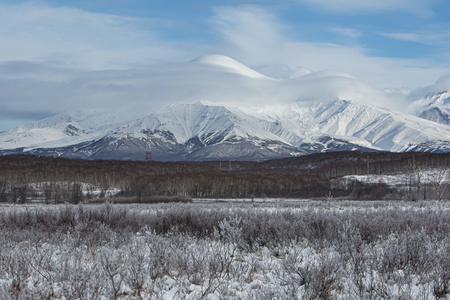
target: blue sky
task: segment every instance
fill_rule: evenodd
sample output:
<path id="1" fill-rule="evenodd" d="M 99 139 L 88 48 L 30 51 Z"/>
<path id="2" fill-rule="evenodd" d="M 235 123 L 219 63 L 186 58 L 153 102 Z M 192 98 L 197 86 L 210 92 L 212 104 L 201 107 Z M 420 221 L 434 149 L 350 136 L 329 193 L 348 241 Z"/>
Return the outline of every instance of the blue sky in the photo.
<path id="1" fill-rule="evenodd" d="M 450 11 L 450 1 L 442 0 L 270 0 L 207 0 L 179 1 L 111 0 L 19 1 L 0 0 L 0 130 L 5 130 L 22 123 L 38 119 L 66 109 L 73 109 L 73 104 L 68 105 L 71 85 L 86 72 L 145 69 L 156 63 L 184 62 L 209 53 L 217 53 L 229 56 L 271 77 L 283 77 L 283 70 L 301 68 L 317 71 L 332 69 L 347 73 L 369 83 L 377 88 L 397 88 L 422 89 L 433 85 L 450 73 L 450 22 L 448 18 Z"/>

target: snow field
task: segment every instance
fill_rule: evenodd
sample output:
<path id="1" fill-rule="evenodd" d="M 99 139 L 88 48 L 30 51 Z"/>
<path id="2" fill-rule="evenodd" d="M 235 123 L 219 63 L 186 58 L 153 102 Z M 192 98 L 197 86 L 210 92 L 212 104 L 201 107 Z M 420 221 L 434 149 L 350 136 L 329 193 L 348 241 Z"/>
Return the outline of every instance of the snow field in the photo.
<path id="1" fill-rule="evenodd" d="M 378 175 L 370 174 L 368 183 L 377 183 L 381 182 L 385 183 L 390 186 L 397 186 L 406 185 L 413 181 L 417 180 L 417 173 L 411 172 L 406 172 L 393 175 Z M 426 169 L 420 170 L 420 184 L 429 184 L 436 181 L 442 182 L 442 183 L 450 181 L 450 173 L 448 169 L 434 168 L 430 168 Z M 350 180 L 354 179 L 363 182 L 367 182 L 367 175 L 348 175 L 343 177 L 345 179 Z"/>

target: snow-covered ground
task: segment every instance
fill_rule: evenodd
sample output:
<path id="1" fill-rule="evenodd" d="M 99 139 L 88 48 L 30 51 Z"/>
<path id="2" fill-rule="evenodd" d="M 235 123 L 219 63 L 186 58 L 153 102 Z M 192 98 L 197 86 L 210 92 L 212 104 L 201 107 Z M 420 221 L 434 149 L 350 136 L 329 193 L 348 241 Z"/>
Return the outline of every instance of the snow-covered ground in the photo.
<path id="1" fill-rule="evenodd" d="M 369 178 L 367 175 L 350 175 L 342 177 L 345 180 L 357 180 L 362 182 L 373 183 L 385 183 L 390 186 L 397 186 L 408 185 L 412 182 L 417 182 L 419 176 L 421 184 L 429 184 L 434 182 L 438 182 L 442 183 L 450 181 L 450 170 L 446 168 L 445 169 L 439 168 L 431 168 L 429 169 L 418 170 L 417 172 L 408 172 L 400 173 L 393 175 L 379 175 L 369 174 Z"/>

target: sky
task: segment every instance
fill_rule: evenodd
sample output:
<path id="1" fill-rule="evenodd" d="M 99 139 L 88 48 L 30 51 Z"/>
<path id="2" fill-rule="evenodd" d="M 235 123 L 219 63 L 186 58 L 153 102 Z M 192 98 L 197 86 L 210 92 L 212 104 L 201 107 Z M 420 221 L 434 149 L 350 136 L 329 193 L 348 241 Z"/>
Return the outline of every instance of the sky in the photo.
<path id="1" fill-rule="evenodd" d="M 171 102 L 194 100 L 198 93 L 194 87 L 201 89 L 208 84 L 214 85 L 209 77 L 191 76 L 188 62 L 203 55 L 214 53 L 228 56 L 267 76 L 282 80 L 330 69 L 348 74 L 378 89 L 388 89 L 399 94 L 411 93 L 392 107 L 399 109 L 408 102 L 431 91 L 450 88 L 450 1 L 443 0 L 191 0 L 150 1 L 146 0 L 54 0 L 40 1 L 0 0 L 0 131 L 47 117 L 62 111 L 83 108 L 91 109 L 116 108 L 128 105 L 143 106 L 150 111 L 159 109 Z M 265 93 L 274 99 L 279 86 Z M 245 93 L 250 94 L 253 86 L 244 85 Z M 171 86 L 176 81 L 178 93 L 171 91 Z M 227 89 L 226 82 L 220 86 L 224 93 Z M 235 84 L 234 79 L 221 78 Z"/>

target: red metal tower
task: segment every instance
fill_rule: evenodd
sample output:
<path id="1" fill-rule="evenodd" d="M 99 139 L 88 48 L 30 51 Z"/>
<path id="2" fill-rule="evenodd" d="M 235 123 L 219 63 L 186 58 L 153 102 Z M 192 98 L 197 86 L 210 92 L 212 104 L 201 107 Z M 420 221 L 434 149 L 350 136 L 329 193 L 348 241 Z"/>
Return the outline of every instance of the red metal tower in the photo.
<path id="1" fill-rule="evenodd" d="M 146 151 L 146 162 L 148 162 L 152 160 L 151 155 L 151 150 L 150 133 L 150 129 L 147 128 L 147 134 Z"/>

